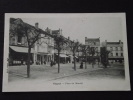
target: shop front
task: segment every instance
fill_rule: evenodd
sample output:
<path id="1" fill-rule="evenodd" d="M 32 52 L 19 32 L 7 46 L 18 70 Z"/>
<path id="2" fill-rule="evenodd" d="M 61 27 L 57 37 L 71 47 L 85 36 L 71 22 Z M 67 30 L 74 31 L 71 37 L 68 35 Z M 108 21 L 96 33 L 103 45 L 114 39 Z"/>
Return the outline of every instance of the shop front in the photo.
<path id="1" fill-rule="evenodd" d="M 38 54 L 34 54 L 36 55 L 35 60 L 35 64 L 38 65 L 42 65 L 50 63 L 52 59 L 54 62 L 54 55 L 53 54 L 43 53 L 36 53 Z"/>
<path id="2" fill-rule="evenodd" d="M 60 54 L 60 63 L 66 64 L 64 63 L 70 63 L 70 57 L 65 54 Z M 58 62 L 58 54 L 55 54 L 55 62 Z"/>
<path id="3" fill-rule="evenodd" d="M 25 47 L 11 46 L 9 48 L 9 66 L 18 65 L 23 65 L 27 64 L 27 59 L 28 61 L 27 57 L 28 59 L 28 48 Z M 30 57 L 30 63 L 32 64 L 33 63 L 33 59 L 34 51 L 32 47 Z"/>

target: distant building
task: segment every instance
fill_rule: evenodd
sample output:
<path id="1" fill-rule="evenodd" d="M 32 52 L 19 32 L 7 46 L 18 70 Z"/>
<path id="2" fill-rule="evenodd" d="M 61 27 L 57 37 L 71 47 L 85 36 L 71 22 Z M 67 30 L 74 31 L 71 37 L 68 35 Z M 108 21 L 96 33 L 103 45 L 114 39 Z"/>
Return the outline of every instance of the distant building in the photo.
<path id="1" fill-rule="evenodd" d="M 120 39 L 119 42 L 107 42 L 107 40 L 105 40 L 105 45 L 106 43 L 107 50 L 111 51 L 110 52 L 108 56 L 108 60 L 111 62 L 123 62 L 124 60 L 123 47 L 123 41 L 122 43 Z"/>
<path id="2" fill-rule="evenodd" d="M 70 63 L 71 61 L 69 54 L 70 56 L 70 50 L 68 46 L 68 44 L 70 42 L 68 42 L 64 44 L 63 43 L 63 47 L 60 52 L 60 63 Z M 52 35 L 54 36 L 55 34 L 55 36 L 59 35 L 63 36 L 64 40 L 69 41 L 70 41 L 69 39 L 64 37 L 62 34 L 62 29 L 58 29 L 60 30 L 52 30 Z M 58 53 L 57 49 L 54 49 L 55 57 L 55 61 L 58 62 Z"/>
<path id="3" fill-rule="evenodd" d="M 95 49 L 94 59 L 97 60 L 99 60 L 100 48 L 100 37 L 98 38 L 89 38 L 85 37 L 85 45 L 89 45 L 90 47 L 94 47 Z M 87 61 L 91 60 L 92 54 L 89 54 L 88 52 L 87 57 Z"/>

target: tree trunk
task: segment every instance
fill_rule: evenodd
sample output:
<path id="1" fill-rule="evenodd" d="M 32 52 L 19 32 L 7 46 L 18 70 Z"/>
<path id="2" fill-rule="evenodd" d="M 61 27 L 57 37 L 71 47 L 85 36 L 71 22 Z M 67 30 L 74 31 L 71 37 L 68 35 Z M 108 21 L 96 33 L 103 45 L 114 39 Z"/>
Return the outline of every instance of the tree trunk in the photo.
<path id="1" fill-rule="evenodd" d="M 74 69 L 76 72 L 76 67 L 75 56 L 75 52 L 74 54 Z"/>
<path id="2" fill-rule="evenodd" d="M 58 73 L 60 73 L 60 53 L 58 49 Z"/>
<path id="3" fill-rule="evenodd" d="M 98 68 L 99 66 L 99 58 L 98 60 Z"/>
<path id="4" fill-rule="evenodd" d="M 94 59 L 92 54 L 92 68 L 94 68 Z"/>
<path id="5" fill-rule="evenodd" d="M 98 67 L 100 67 L 100 61 L 101 63 L 100 58 L 100 57 L 98 57 Z"/>
<path id="6" fill-rule="evenodd" d="M 87 69 L 87 56 L 85 52 L 85 69 Z"/>
<path id="7" fill-rule="evenodd" d="M 31 47 L 28 47 L 28 54 L 27 67 L 27 76 L 29 79 L 30 75 L 30 59 Z"/>

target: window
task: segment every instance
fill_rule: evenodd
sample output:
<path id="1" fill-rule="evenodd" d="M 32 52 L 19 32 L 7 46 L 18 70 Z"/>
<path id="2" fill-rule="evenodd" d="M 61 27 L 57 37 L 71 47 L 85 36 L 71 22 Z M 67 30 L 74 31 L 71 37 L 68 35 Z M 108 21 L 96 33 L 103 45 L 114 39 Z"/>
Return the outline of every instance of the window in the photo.
<path id="1" fill-rule="evenodd" d="M 111 52 L 113 49 L 111 46 L 110 48 Z"/>
<path id="2" fill-rule="evenodd" d="M 113 53 L 110 53 L 110 56 L 113 56 Z"/>
<path id="3" fill-rule="evenodd" d="M 121 50 L 123 50 L 123 47 L 121 47 Z"/>
<path id="4" fill-rule="evenodd" d="M 121 56 L 123 56 L 123 53 L 121 53 Z"/>
<path id="5" fill-rule="evenodd" d="M 118 56 L 118 53 L 116 53 L 116 56 Z"/>
<path id="6" fill-rule="evenodd" d="M 21 43 L 22 37 L 23 36 L 18 35 L 18 43 Z"/>
<path id="7" fill-rule="evenodd" d="M 96 46 L 95 51 L 98 51 L 98 47 L 97 48 Z"/>
<path id="8" fill-rule="evenodd" d="M 116 47 L 116 51 L 118 51 L 118 47 Z"/>
<path id="9" fill-rule="evenodd" d="M 93 42 L 94 45 L 97 45 L 95 44 L 97 43 Z"/>

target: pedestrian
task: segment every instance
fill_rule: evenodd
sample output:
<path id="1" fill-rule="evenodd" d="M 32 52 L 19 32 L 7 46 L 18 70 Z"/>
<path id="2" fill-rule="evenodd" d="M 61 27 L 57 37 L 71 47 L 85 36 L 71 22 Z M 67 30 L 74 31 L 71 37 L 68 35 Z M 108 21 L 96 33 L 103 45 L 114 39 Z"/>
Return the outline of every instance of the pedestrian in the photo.
<path id="1" fill-rule="evenodd" d="M 83 61 L 81 61 L 80 68 L 81 69 L 83 69 Z"/>
<path id="2" fill-rule="evenodd" d="M 23 58 L 21 58 L 21 65 L 23 65 Z"/>
<path id="3" fill-rule="evenodd" d="M 44 61 L 45 66 L 46 65 L 46 61 Z"/>
<path id="4" fill-rule="evenodd" d="M 50 66 L 52 67 L 53 65 L 53 61 L 51 60 Z"/>

